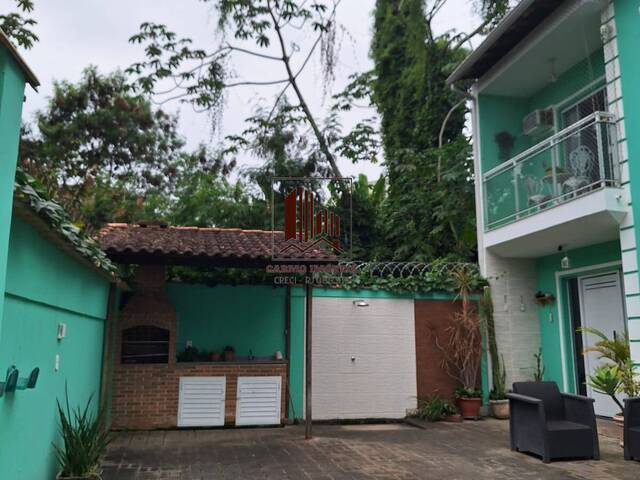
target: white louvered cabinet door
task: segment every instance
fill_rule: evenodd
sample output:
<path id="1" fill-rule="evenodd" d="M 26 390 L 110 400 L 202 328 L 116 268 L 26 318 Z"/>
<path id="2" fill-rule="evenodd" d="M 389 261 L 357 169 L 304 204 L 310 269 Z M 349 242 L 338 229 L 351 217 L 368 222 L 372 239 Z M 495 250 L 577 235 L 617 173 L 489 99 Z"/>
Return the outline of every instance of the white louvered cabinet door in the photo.
<path id="1" fill-rule="evenodd" d="M 178 426 L 183 427 L 216 426 L 223 426 L 225 419 L 225 403 L 226 381 L 226 377 L 181 377 L 179 393 Z"/>
<path id="2" fill-rule="evenodd" d="M 263 425 L 277 425 L 281 423 L 281 376 L 275 376 L 273 377 L 239 377 L 237 382 L 236 425 L 240 426 Z"/>

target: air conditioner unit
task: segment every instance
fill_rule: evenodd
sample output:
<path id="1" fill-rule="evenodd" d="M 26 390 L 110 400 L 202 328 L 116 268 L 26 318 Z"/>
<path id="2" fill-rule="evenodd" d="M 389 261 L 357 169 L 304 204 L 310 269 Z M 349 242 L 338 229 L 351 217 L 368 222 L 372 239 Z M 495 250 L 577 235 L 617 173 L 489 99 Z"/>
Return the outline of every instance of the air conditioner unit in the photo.
<path id="1" fill-rule="evenodd" d="M 522 124 L 523 130 L 523 134 L 529 136 L 543 133 L 553 128 L 554 124 L 553 111 L 552 109 L 540 109 L 532 112 L 524 117 Z"/>

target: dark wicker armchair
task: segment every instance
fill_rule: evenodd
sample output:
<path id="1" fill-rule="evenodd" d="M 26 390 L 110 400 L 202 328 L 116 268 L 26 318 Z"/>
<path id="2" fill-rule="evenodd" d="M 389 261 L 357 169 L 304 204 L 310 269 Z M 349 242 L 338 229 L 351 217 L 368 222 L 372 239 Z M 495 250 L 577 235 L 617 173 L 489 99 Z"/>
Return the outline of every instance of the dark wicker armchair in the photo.
<path id="1" fill-rule="evenodd" d="M 640 397 L 639 397 L 625 399 L 624 402 L 624 456 L 625 460 L 636 460 L 640 461 Z"/>
<path id="2" fill-rule="evenodd" d="M 541 456 L 545 463 L 557 458 L 592 458 L 598 460 L 600 456 L 596 422 L 593 405 L 594 399 L 581 396 L 561 393 L 555 382 L 515 382 L 513 386 L 513 393 L 508 394 L 510 406 L 510 433 L 512 450 L 533 453 Z"/>

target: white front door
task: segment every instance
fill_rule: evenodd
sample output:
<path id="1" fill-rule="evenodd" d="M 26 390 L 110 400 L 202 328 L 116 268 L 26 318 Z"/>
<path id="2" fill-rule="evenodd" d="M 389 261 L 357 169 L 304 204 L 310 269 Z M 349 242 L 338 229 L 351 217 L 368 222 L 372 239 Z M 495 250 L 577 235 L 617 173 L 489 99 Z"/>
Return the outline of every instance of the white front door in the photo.
<path id="1" fill-rule="evenodd" d="M 615 273 L 594 276 L 579 278 L 581 302 L 581 326 L 594 328 L 604 333 L 607 337 L 612 338 L 616 335 L 622 335 L 625 330 L 625 316 L 620 275 Z M 595 400 L 595 414 L 612 417 L 620 410 L 611 398 L 605 395 L 597 393 L 587 384 L 587 394 Z M 608 361 L 598 359 L 598 354 L 592 352 L 584 355 L 585 375 L 588 377 L 594 371 L 597 366 Z M 582 333 L 584 347 L 591 346 L 600 339 L 592 334 Z"/>

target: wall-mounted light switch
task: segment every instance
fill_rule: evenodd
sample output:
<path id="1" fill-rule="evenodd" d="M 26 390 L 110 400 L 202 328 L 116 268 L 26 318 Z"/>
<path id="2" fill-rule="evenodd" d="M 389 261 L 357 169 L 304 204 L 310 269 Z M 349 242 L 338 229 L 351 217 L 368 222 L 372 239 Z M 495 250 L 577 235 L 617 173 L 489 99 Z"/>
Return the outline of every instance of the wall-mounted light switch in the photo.
<path id="1" fill-rule="evenodd" d="M 60 354 L 56 354 L 55 357 L 54 367 L 54 371 L 59 371 L 60 367 Z"/>
<path id="2" fill-rule="evenodd" d="M 58 340 L 62 340 L 66 335 L 67 326 L 66 323 L 59 323 L 57 329 L 57 338 Z"/>

